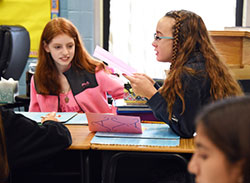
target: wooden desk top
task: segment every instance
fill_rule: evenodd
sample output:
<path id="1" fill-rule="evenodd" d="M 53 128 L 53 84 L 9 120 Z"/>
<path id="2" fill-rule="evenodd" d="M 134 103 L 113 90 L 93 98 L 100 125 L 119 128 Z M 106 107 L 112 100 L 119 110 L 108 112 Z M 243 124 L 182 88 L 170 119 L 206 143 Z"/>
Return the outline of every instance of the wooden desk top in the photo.
<path id="1" fill-rule="evenodd" d="M 138 151 L 159 152 L 166 152 L 187 153 L 193 153 L 194 151 L 194 139 L 181 139 L 180 141 L 180 145 L 175 147 L 170 147 L 146 146 L 142 146 L 122 145 L 114 145 L 94 144 L 90 144 L 90 142 L 94 136 L 95 133 L 89 131 L 88 126 L 82 125 L 65 125 L 69 130 L 71 132 L 72 138 L 72 145 L 68 148 L 71 150 L 86 150 L 90 149 L 97 150 L 107 150 L 128 151 Z"/>
<path id="2" fill-rule="evenodd" d="M 250 33 L 249 31 L 245 31 L 231 30 L 225 30 L 223 31 L 209 31 L 210 36 L 214 36 L 214 37 L 218 36 L 233 37 L 243 37 L 250 38 Z"/>
<path id="3" fill-rule="evenodd" d="M 157 152 L 166 152 L 185 153 L 193 153 L 194 151 L 194 140 L 193 138 L 191 139 L 181 139 L 180 141 L 180 145 L 175 147 L 162 147 L 154 146 L 156 147 L 150 146 L 141 146 L 123 145 L 109 145 L 95 144 L 91 144 L 91 149 L 98 150 L 108 150 L 127 151 L 138 151 Z"/>
<path id="4" fill-rule="evenodd" d="M 65 125 L 69 130 L 71 134 L 72 138 L 72 144 L 69 148 L 69 149 L 74 150 L 86 150 L 90 149 L 90 142 L 92 138 L 93 138 L 95 133 L 89 131 L 88 126 L 82 125 Z"/>

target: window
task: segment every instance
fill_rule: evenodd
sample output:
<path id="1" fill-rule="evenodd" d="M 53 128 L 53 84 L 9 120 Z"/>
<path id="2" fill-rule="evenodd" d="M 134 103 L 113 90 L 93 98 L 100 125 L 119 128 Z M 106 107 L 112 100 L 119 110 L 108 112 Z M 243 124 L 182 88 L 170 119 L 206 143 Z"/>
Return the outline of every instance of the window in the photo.
<path id="1" fill-rule="evenodd" d="M 158 20 L 168 11 L 179 9 L 186 9 L 196 13 L 202 17 L 209 31 L 210 30 L 222 30 L 226 27 L 235 26 L 236 0 L 211 0 L 207 1 L 193 0 L 185 1 L 187 0 L 178 0 L 174 1 L 158 0 L 149 1 L 141 0 L 110 0 L 110 26 L 109 49 L 111 53 L 142 73 L 145 73 L 153 78 L 164 78 L 165 74 L 164 70 L 168 70 L 170 63 L 161 63 L 156 60 L 154 49 L 152 45 L 153 37 Z"/>

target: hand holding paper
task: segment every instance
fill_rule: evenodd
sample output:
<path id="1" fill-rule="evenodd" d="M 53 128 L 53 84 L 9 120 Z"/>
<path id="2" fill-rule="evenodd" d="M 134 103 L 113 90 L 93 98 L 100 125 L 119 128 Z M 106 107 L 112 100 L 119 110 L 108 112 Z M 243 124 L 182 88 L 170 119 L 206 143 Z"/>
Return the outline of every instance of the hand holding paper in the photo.
<path id="1" fill-rule="evenodd" d="M 115 57 L 109 52 L 98 46 L 96 46 L 93 56 L 99 59 L 104 61 L 109 64 L 109 66 L 119 70 L 124 73 L 130 76 L 133 75 L 134 71 L 135 73 L 136 71 L 137 70 L 131 67 L 121 60 Z"/>
<path id="2" fill-rule="evenodd" d="M 127 76 L 123 74 L 124 77 L 129 80 L 133 90 L 135 94 L 141 96 L 141 97 L 145 97 L 149 99 L 157 92 L 156 88 L 154 86 L 154 81 L 150 78 L 149 80 L 149 77 L 143 74 L 136 74 L 132 76 Z"/>

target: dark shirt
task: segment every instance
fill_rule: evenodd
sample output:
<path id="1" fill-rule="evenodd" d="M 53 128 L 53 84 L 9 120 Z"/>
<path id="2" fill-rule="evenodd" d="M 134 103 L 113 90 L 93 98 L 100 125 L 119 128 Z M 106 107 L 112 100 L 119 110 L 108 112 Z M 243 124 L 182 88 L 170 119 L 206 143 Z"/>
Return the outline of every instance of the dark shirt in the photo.
<path id="1" fill-rule="evenodd" d="M 167 123 L 174 132 L 184 138 L 188 138 L 192 137 L 195 131 L 195 127 L 194 120 L 197 113 L 203 106 L 211 101 L 210 90 L 210 78 L 209 78 L 205 68 L 205 60 L 203 56 L 199 53 L 190 58 L 185 64 L 184 66 L 191 68 L 196 71 L 197 71 L 195 75 L 193 75 L 186 73 L 182 73 L 181 80 L 184 93 L 185 109 L 184 113 L 182 115 L 182 102 L 178 95 L 176 97 L 175 102 L 173 105 L 173 111 L 171 120 L 169 120 L 169 114 L 167 111 L 167 103 L 163 96 L 158 92 L 147 102 L 154 114 L 158 119 Z"/>
<path id="2" fill-rule="evenodd" d="M 70 132 L 64 125 L 59 122 L 51 121 L 47 121 L 40 125 L 36 122 L 32 120 L 27 118 L 20 114 L 16 114 L 12 111 L 0 109 L 2 116 L 2 121 L 4 126 L 6 142 L 7 153 L 9 165 L 11 170 L 17 168 L 21 168 L 25 166 L 28 166 L 34 163 L 37 163 L 62 150 L 66 148 L 71 145 L 72 141 Z"/>

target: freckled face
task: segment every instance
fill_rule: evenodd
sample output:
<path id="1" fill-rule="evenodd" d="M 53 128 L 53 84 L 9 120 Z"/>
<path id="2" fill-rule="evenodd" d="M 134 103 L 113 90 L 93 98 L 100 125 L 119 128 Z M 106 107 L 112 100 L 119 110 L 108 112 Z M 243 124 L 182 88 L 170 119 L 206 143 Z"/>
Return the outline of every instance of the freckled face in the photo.
<path id="1" fill-rule="evenodd" d="M 75 43 L 73 38 L 65 34 L 61 34 L 53 38 L 49 44 L 44 43 L 44 49 L 51 54 L 52 57 L 56 65 L 59 70 L 65 70 L 71 62 L 74 56 L 75 52 Z"/>
<path id="2" fill-rule="evenodd" d="M 189 163 L 188 168 L 189 172 L 195 175 L 195 182 L 198 183 L 236 183 L 241 174 L 241 165 L 238 163 L 233 164 L 228 161 L 224 153 L 208 139 L 203 129 L 202 125 L 198 125 L 197 130 L 197 136 L 195 137 L 195 141 L 196 149 Z"/>
<path id="3" fill-rule="evenodd" d="M 154 40 L 152 44 L 155 49 L 156 53 L 157 60 L 161 62 L 171 62 L 172 55 L 173 49 L 173 40 L 171 39 L 162 39 L 158 40 Z M 175 23 L 175 21 L 173 18 L 167 17 L 162 17 L 158 22 L 156 29 L 156 35 L 160 37 L 173 37 L 172 28 Z"/>

